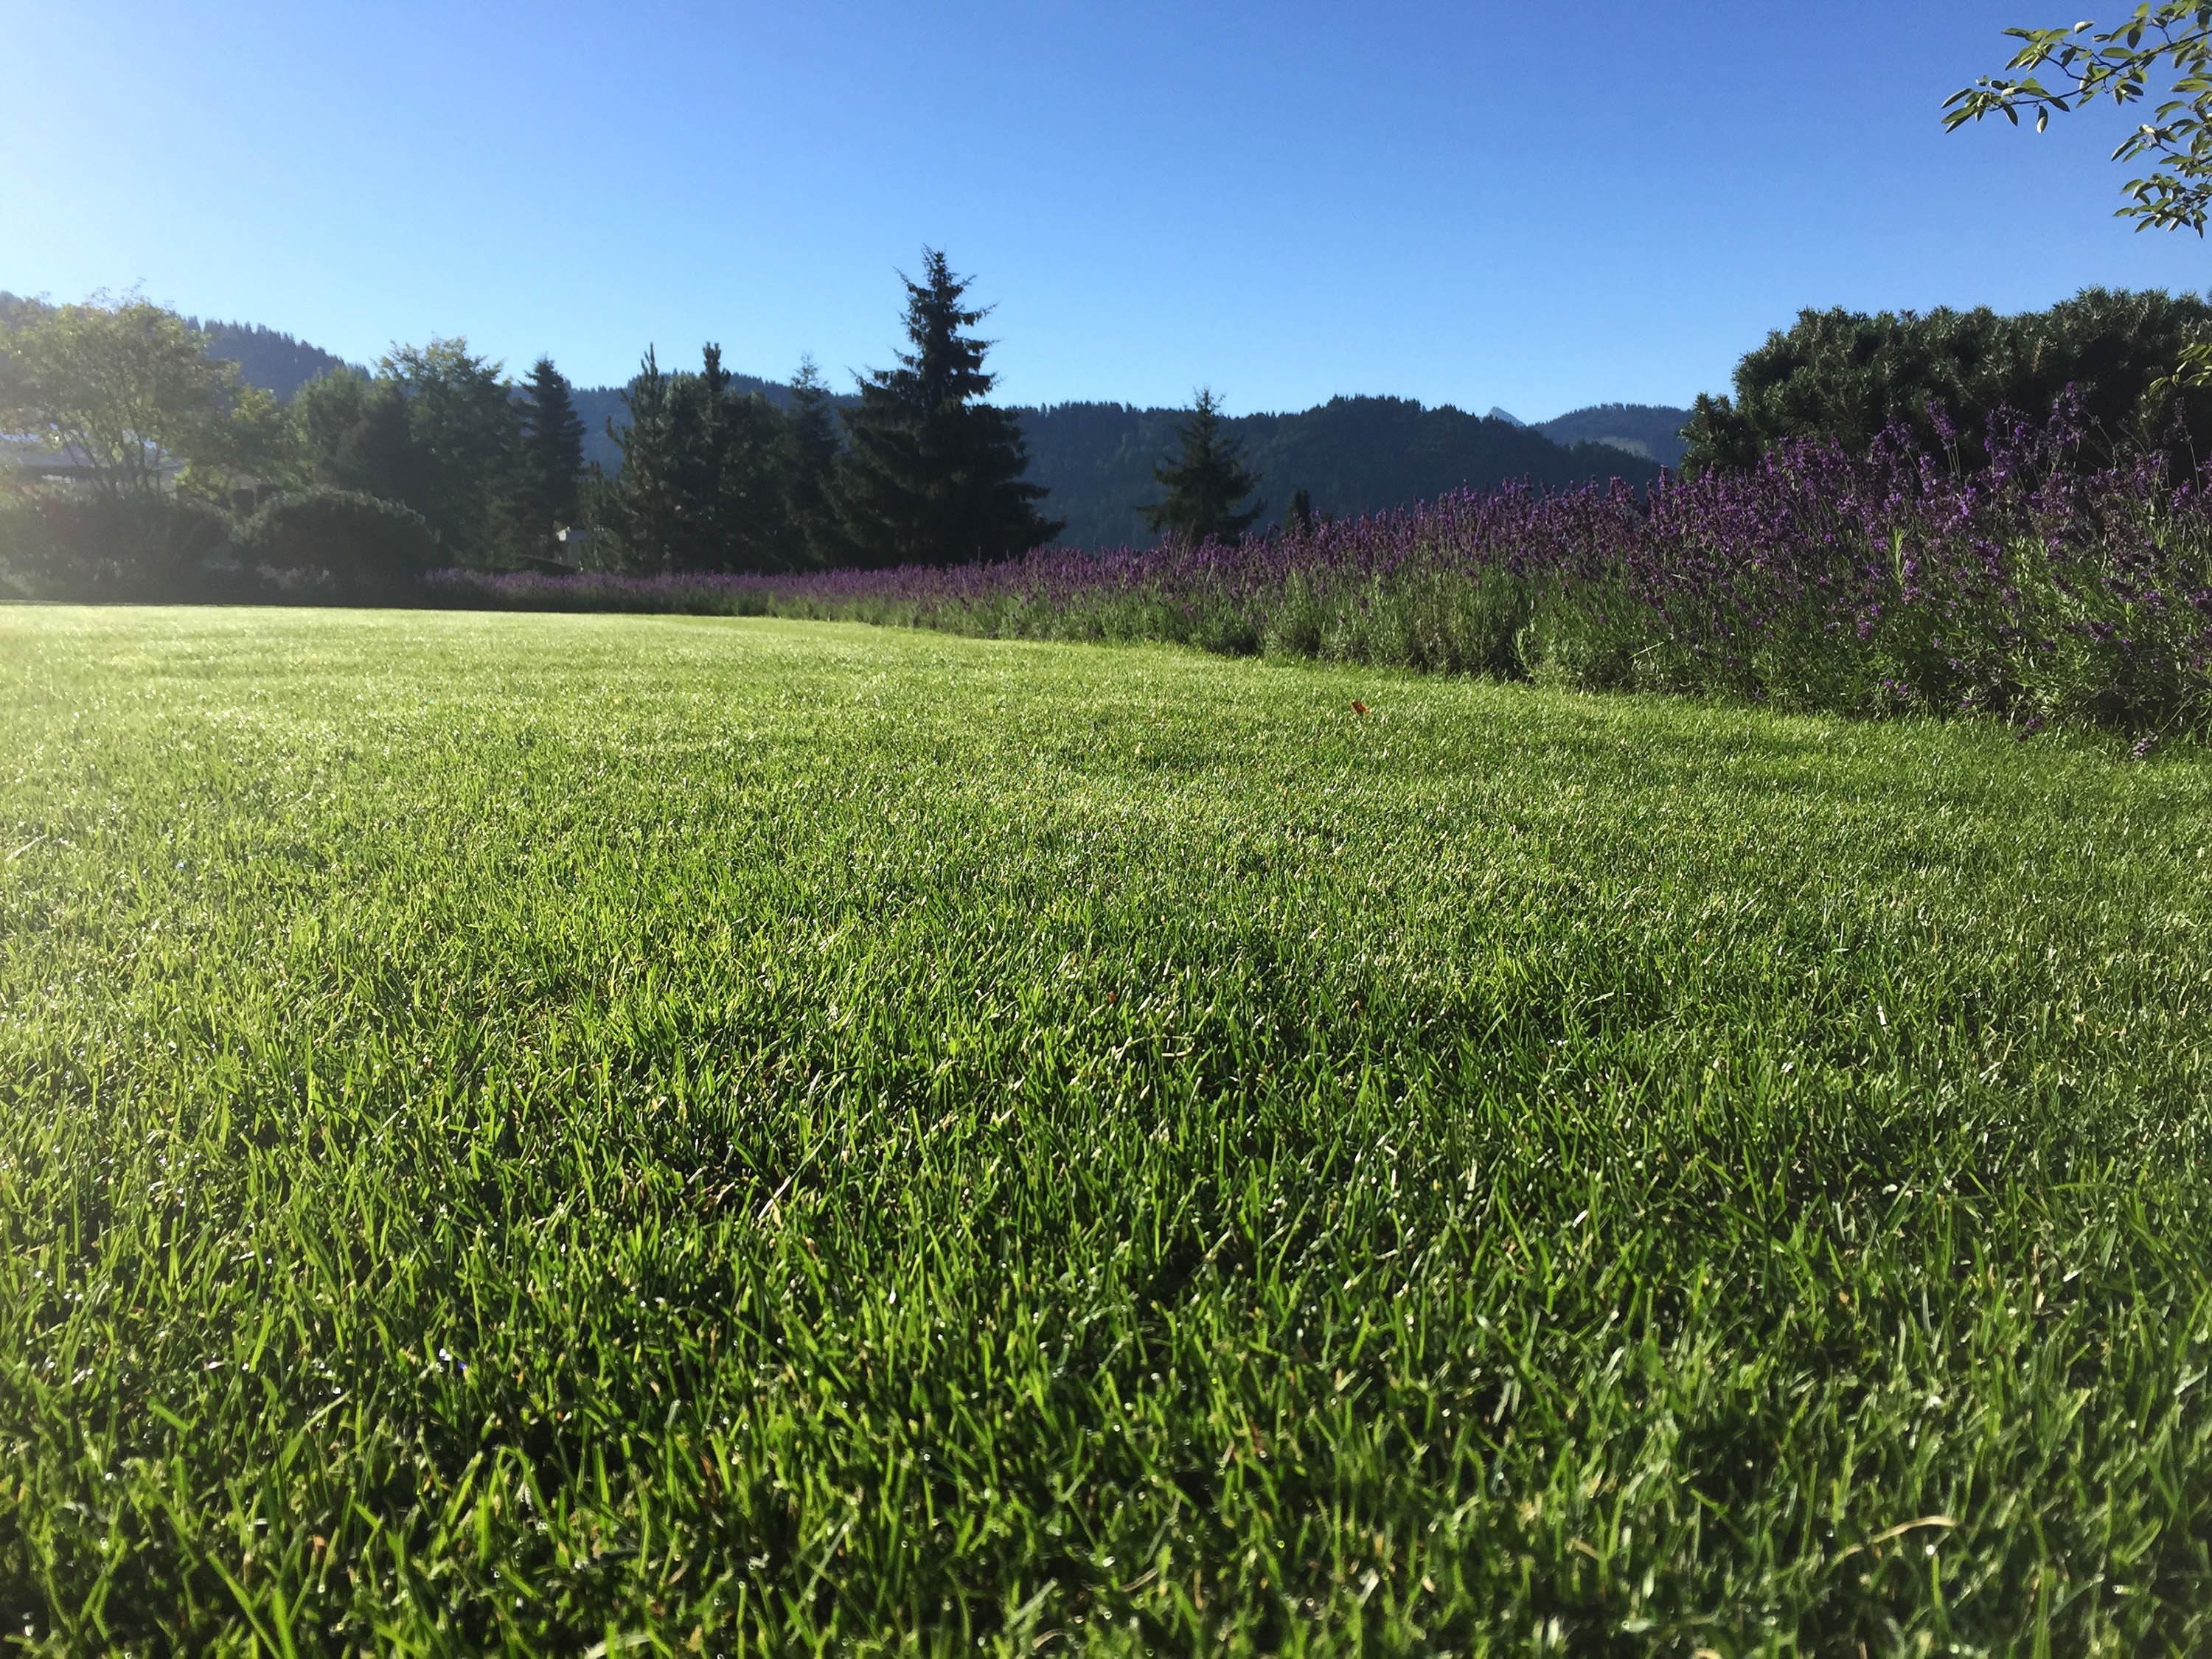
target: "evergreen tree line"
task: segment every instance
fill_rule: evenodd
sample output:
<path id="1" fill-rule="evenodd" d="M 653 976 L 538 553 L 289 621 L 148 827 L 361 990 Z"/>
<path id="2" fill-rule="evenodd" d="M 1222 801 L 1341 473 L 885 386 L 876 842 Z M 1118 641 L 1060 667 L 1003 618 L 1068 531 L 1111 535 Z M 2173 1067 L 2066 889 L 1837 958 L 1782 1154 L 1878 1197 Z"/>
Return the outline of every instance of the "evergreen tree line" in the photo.
<path id="1" fill-rule="evenodd" d="M 645 573 L 788 570 L 834 562 L 838 544 L 830 498 L 841 445 L 827 388 L 810 361 L 801 366 L 790 408 L 778 410 L 759 393 L 737 391 L 717 344 L 708 344 L 697 372 L 666 372 L 651 349 L 624 394 L 629 422 L 607 428 L 623 459 L 611 477 L 594 471 L 585 492 L 590 538 L 576 550 L 580 561 L 591 566 Z"/>
<path id="2" fill-rule="evenodd" d="M 1007 557 L 1049 541 L 1062 526 L 1037 510 L 1046 491 L 1024 479 L 1028 457 L 1016 418 L 987 401 L 996 379 L 982 367 L 989 344 L 972 331 L 988 313 L 966 302 L 967 279 L 954 276 L 943 252 L 925 249 L 921 280 L 905 279 L 907 346 L 894 368 L 863 376 L 857 402 L 840 410 L 811 360 L 803 364 L 784 409 L 737 386 L 715 344 L 706 346 L 698 371 L 667 373 L 650 349 L 625 394 L 628 424 L 608 428 L 623 458 L 612 476 L 595 476 L 586 490 L 591 563 L 640 573 L 788 570 L 812 567 L 956 563 Z"/>
<path id="3" fill-rule="evenodd" d="M 863 376 L 857 402 L 839 409 L 811 359 L 803 364 L 784 408 L 738 386 L 714 343 L 705 346 L 698 371 L 665 372 L 651 349 L 624 394 L 629 422 L 607 428 L 622 459 L 613 475 L 595 474 L 586 492 L 589 563 L 641 574 L 951 564 L 1012 556 L 1049 542 L 1064 526 L 1038 510 L 1047 491 L 1027 480 L 1028 450 L 1017 415 L 988 402 L 996 378 L 983 368 L 988 343 L 973 332 L 988 312 L 966 303 L 966 280 L 954 276 L 941 252 L 926 249 L 921 281 L 907 279 L 906 349 L 894 368 Z M 1266 507 L 1252 498 L 1260 479 L 1224 428 L 1219 401 L 1204 390 L 1178 431 L 1179 454 L 1152 469 L 1159 499 L 1138 507 L 1152 534 L 1186 542 L 1233 538 L 1251 528 Z M 1298 490 L 1290 516 L 1310 524 L 1310 500 Z"/>

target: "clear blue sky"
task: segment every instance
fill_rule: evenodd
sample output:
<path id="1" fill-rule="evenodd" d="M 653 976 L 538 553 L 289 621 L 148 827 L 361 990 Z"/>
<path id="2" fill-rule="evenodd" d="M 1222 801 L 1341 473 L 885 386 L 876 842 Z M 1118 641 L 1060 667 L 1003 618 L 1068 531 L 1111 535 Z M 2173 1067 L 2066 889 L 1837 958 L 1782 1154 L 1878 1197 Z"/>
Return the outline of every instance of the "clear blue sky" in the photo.
<path id="1" fill-rule="evenodd" d="M 1685 403 L 1801 307 L 2043 306 L 2087 285 L 2212 286 L 2212 251 L 2194 237 L 2135 234 L 2117 219 L 2116 114 L 2069 118 L 2045 137 L 1989 126 L 1947 137 L 1936 119 L 1942 98 L 2004 58 L 2003 27 L 2118 13 L 2116 0 L 1588 0 L 1588 3 L 1054 3 L 1052 0 L 751 4 L 156 4 L 20 7 L 0 33 L 0 100 L 14 142 L 0 174 L 0 287 L 64 300 L 131 286 L 187 312 L 266 323 L 365 362 L 394 342 L 458 333 L 517 368 L 547 351 L 580 384 L 625 380 L 647 341 L 685 363 L 712 337 L 733 367 L 781 377 L 810 349 L 832 377 L 889 360 L 901 301 L 893 271 L 941 244 L 988 303 L 1006 400 L 1178 403 L 1207 383 L 1235 410 L 1301 408 L 1334 392 L 1388 392 L 1540 418 L 1595 400 Z"/>

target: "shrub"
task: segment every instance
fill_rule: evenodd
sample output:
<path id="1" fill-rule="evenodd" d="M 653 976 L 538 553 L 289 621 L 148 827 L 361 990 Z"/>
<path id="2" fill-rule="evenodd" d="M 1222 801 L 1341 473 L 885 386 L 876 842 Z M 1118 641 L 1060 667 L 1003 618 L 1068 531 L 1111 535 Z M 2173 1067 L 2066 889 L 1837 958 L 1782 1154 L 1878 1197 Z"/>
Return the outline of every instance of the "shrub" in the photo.
<path id="1" fill-rule="evenodd" d="M 85 496 L 37 493 L 0 498 L 0 579 L 16 592 L 40 598 L 161 599 L 198 597 L 210 580 L 210 564 L 229 550 L 229 527 L 222 515 L 203 503 L 164 495 L 130 494 Z"/>
<path id="2" fill-rule="evenodd" d="M 2212 304 L 2196 295 L 2091 289 L 2045 311 L 2002 315 L 1988 309 L 1869 314 L 1839 309 L 1802 312 L 1795 325 L 1742 357 L 1734 374 L 1734 397 L 1700 397 L 1685 432 L 1686 470 L 1747 469 L 1781 443 L 1808 439 L 1831 441 L 1859 454 L 1893 425 L 1907 427 L 1926 447 L 1951 450 L 1965 465 L 1978 467 L 1990 459 L 1984 432 L 2000 410 L 2046 410 L 2073 387 L 2087 430 L 2106 441 L 2080 451 L 2081 465 L 2108 459 L 2112 443 L 2162 448 L 2178 469 L 2212 453 L 2212 390 L 2155 385 L 2173 372 L 2184 345 L 2212 334 Z"/>
<path id="3" fill-rule="evenodd" d="M 59 552 L 45 502 L 0 495 L 0 585 L 21 593 L 41 594 L 51 583 Z"/>
<path id="4" fill-rule="evenodd" d="M 238 538 L 246 561 L 283 573 L 321 573 L 340 591 L 358 595 L 388 595 L 410 588 L 420 577 L 442 562 L 439 538 L 422 515 L 409 507 L 358 492 L 318 488 L 302 493 L 277 495 L 263 505 L 244 526 Z"/>

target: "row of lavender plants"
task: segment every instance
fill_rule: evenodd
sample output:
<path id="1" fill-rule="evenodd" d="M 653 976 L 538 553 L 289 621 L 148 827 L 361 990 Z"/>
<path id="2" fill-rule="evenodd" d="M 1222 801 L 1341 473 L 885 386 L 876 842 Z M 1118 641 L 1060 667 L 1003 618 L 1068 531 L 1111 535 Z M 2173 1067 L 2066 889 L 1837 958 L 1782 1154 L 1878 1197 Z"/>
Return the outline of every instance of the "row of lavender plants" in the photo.
<path id="1" fill-rule="evenodd" d="M 2212 473 L 2174 478 L 2161 458 L 2139 454 L 2087 468 L 2076 408 L 2063 401 L 2045 422 L 2004 416 L 1991 423 L 1989 466 L 1968 471 L 1895 430 L 1863 456 L 1814 441 L 1779 447 L 1755 471 L 1667 480 L 1641 496 L 1620 484 L 1547 493 L 1515 487 L 1237 543 L 1095 554 L 1052 548 L 998 564 L 767 576 L 556 577 L 445 573 L 433 581 L 449 601 L 522 608 L 769 614 L 936 628 L 999 637 L 1176 641 L 1228 653 L 1273 653 L 1547 681 L 1583 688 L 1723 695 L 1786 707 L 1874 715 L 1915 711 L 1993 714 L 2030 732 L 2058 720 L 2156 733 L 2212 731 Z"/>

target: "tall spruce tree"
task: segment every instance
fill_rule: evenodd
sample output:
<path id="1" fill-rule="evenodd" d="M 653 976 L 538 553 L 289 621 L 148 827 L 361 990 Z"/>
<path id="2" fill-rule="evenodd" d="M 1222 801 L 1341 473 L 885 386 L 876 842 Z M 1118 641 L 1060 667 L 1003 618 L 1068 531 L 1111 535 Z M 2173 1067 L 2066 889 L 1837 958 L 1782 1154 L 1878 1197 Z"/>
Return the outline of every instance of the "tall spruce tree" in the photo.
<path id="1" fill-rule="evenodd" d="M 620 470 L 595 493 L 595 526 L 621 550 L 621 567 L 638 571 L 760 571 L 787 565 L 792 537 L 780 478 L 783 425 L 775 410 L 757 392 L 743 392 L 722 362 L 720 347 L 708 343 L 697 372 L 672 374 L 662 370 L 652 349 L 624 395 L 630 418 L 625 428 L 609 421 L 609 434 L 623 452 Z"/>
<path id="2" fill-rule="evenodd" d="M 780 420 L 762 397 L 738 390 L 716 343 L 705 346 L 700 372 L 672 377 L 670 396 L 674 453 L 673 500 L 677 540 L 672 562 L 677 568 L 696 570 L 765 570 L 781 564 L 787 537 L 777 470 Z"/>
<path id="3" fill-rule="evenodd" d="M 839 526 L 852 562 L 878 565 L 912 562 L 942 564 L 1007 557 L 1048 541 L 1063 526 L 1036 511 L 1047 491 L 1024 480 L 1027 451 L 1014 416 L 984 402 L 996 380 L 981 367 L 989 343 L 969 333 L 989 310 L 963 305 L 969 279 L 954 277 L 942 252 L 925 248 L 921 283 L 902 276 L 908 294 L 905 325 L 912 350 L 900 354 L 898 368 L 869 373 L 860 382 L 860 402 L 844 416 L 850 441 L 840 461 L 835 495 Z"/>
<path id="4" fill-rule="evenodd" d="M 791 384 L 792 401 L 784 416 L 779 459 L 788 538 L 785 562 L 793 567 L 831 565 L 839 562 L 840 543 L 832 493 L 840 445 L 831 395 L 811 356 L 806 356 Z"/>
<path id="5" fill-rule="evenodd" d="M 622 452 L 623 461 L 604 501 L 608 521 L 603 528 L 620 544 L 623 566 L 637 571 L 664 572 L 674 568 L 679 541 L 676 507 L 678 453 L 670 377 L 659 368 L 655 350 L 649 346 L 638 373 L 623 393 L 630 420 L 620 428 L 609 418 L 607 433 Z"/>
<path id="6" fill-rule="evenodd" d="M 1265 509 L 1263 501 L 1240 511 L 1237 505 L 1256 489 L 1260 477 L 1245 465 L 1240 446 L 1223 432 L 1219 402 L 1211 390 L 1200 390 L 1191 415 L 1178 428 L 1182 450 L 1176 463 L 1154 465 L 1154 478 L 1167 492 L 1161 501 L 1141 508 L 1151 531 L 1182 544 L 1231 539 L 1243 533 Z"/>
<path id="7" fill-rule="evenodd" d="M 675 538 L 669 562 L 678 569 L 711 570 L 722 564 L 730 530 L 724 507 L 720 477 L 732 437 L 721 408 L 732 379 L 721 362 L 720 345 L 709 342 L 702 349 L 702 368 L 697 374 L 678 374 L 671 377 L 670 405 L 673 456 L 672 485 Z"/>
<path id="8" fill-rule="evenodd" d="M 526 538 L 539 550 L 548 550 L 558 531 L 578 521 L 580 481 L 584 471 L 583 441 L 585 428 L 575 410 L 570 386 L 549 357 L 541 356 L 532 367 L 526 384 L 519 508 Z"/>

